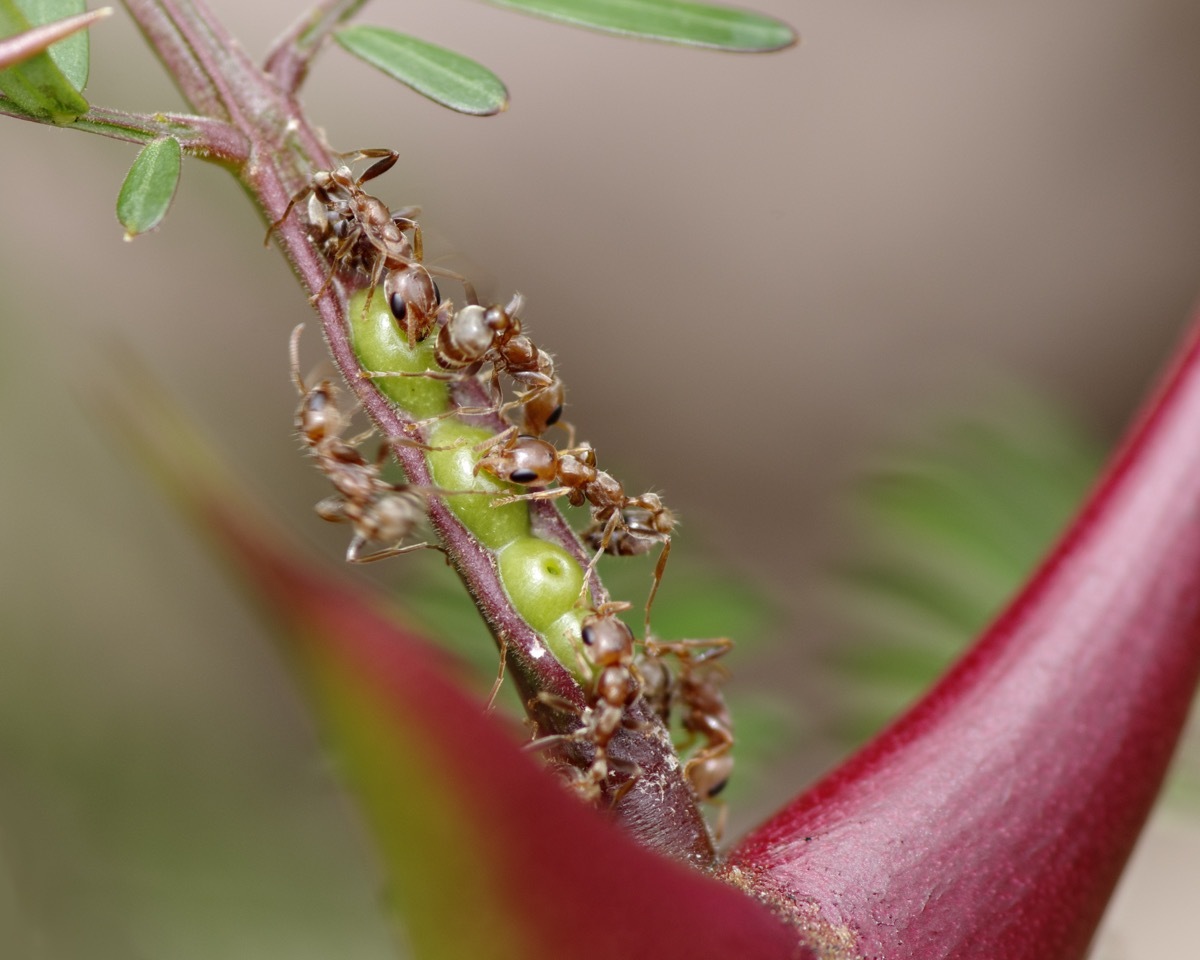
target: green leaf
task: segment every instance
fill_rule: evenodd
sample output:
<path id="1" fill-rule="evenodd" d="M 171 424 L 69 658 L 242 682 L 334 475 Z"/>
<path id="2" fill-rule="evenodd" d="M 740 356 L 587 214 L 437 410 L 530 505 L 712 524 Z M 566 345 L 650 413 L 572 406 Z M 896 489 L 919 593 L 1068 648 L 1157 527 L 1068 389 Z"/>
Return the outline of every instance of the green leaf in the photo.
<path id="1" fill-rule="evenodd" d="M 351 26 L 336 31 L 334 35 L 338 43 L 349 52 L 435 102 L 462 113 L 480 116 L 493 115 L 507 109 L 509 95 L 504 85 L 493 72 L 465 56 L 407 35 L 381 27 Z"/>
<path id="2" fill-rule="evenodd" d="M 89 37 L 85 29 L 54 45 L 48 51 L 51 58 L 76 91 L 82 92 L 87 83 L 89 71 Z M 42 25 L 85 14 L 87 0 L 16 0 L 32 25 Z M 91 15 L 89 22 L 111 14 L 111 8 L 102 8 Z"/>
<path id="3" fill-rule="evenodd" d="M 799 40 L 791 27 L 779 20 L 752 12 L 713 5 L 665 0 L 487 0 L 493 4 L 576 26 L 627 36 L 739 52 L 767 52 L 789 47 Z"/>
<path id="4" fill-rule="evenodd" d="M 181 163 L 181 148 L 179 142 L 170 136 L 150 142 L 140 151 L 124 181 L 117 200 L 117 216 L 125 231 L 125 239 L 129 240 L 156 227 L 167 213 L 179 180 Z"/>
<path id="5" fill-rule="evenodd" d="M 103 8 L 96 11 L 49 22 L 0 40 L 0 71 L 26 61 L 40 53 L 47 52 L 56 63 L 61 59 L 69 82 L 81 90 L 87 78 L 87 41 L 86 28 L 111 14 L 112 8 Z"/>
<path id="6" fill-rule="evenodd" d="M 88 105 L 71 79 L 56 64 L 48 52 L 39 52 L 16 65 L 0 71 L 0 91 L 32 116 L 58 124 L 70 123 L 87 111 Z M 0 36 L 9 37 L 28 31 L 34 26 L 32 19 L 15 0 L 0 0 Z M 75 79 L 80 77 L 78 55 L 66 56 Z M 82 75 L 86 80 L 86 55 L 85 51 Z"/>

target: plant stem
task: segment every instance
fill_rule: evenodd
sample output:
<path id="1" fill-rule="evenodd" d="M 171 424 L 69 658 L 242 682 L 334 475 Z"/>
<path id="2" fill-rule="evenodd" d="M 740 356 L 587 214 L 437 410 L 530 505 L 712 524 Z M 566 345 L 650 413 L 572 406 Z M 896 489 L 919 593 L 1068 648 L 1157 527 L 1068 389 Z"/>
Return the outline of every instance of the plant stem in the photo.
<path id="1" fill-rule="evenodd" d="M 289 94 L 294 94 L 303 82 L 313 58 L 334 28 L 355 14 L 368 0 L 321 0 L 311 11 L 302 17 L 272 45 L 264 62 L 264 70 L 273 77 L 279 88 Z"/>
<path id="2" fill-rule="evenodd" d="M 354 0 L 326 0 L 271 48 L 269 76 L 254 65 L 200 0 L 124 0 L 128 8 L 187 99 L 200 113 L 213 115 L 245 140 L 224 154 L 269 221 L 276 223 L 297 191 L 309 183 L 314 170 L 334 168 L 332 152 L 306 118 L 293 93 L 323 36 L 360 5 Z M 442 501 L 430 499 L 430 522 L 509 661 L 509 669 L 543 734 L 563 733 L 564 716 L 536 699 L 541 691 L 571 702 L 582 712 L 587 702 L 580 687 L 563 666 L 544 654 L 544 640 L 513 608 L 502 585 L 493 558 Z M 666 731 L 658 717 L 643 703 L 631 713 L 637 728 L 622 729 L 611 746 L 613 758 L 634 764 L 641 772 L 614 809 L 616 817 L 646 845 L 693 864 L 707 865 L 714 859 L 712 841 Z M 425 455 L 410 444 L 412 421 L 363 378 L 348 337 L 347 304 L 354 285 L 341 276 L 326 284 L 331 267 L 299 217 L 291 216 L 272 231 L 309 294 L 322 320 L 325 337 L 337 366 L 413 483 L 432 486 Z M 586 564 L 587 555 L 559 511 L 551 504 L 539 504 L 532 510 L 534 527 L 539 536 L 557 542 Z"/>

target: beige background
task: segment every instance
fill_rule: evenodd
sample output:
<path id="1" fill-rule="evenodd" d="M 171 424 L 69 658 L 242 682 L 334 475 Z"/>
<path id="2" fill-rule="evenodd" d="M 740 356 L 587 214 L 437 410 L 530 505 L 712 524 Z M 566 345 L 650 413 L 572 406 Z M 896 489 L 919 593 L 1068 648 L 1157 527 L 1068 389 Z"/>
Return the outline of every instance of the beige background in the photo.
<path id="1" fill-rule="evenodd" d="M 684 517 L 684 539 L 727 558 L 780 597 L 790 613 L 788 649 L 756 674 L 780 691 L 802 691 L 806 644 L 826 638 L 805 592 L 829 547 L 831 505 L 861 459 L 931 411 L 982 402 L 991 386 L 1013 377 L 1043 389 L 1094 428 L 1113 437 L 1180 329 L 1200 280 L 1200 10 L 1188 0 L 1067 0 L 964 4 L 930 0 L 813 4 L 765 0 L 755 5 L 795 23 L 806 39 L 799 49 L 761 58 L 670 49 L 570 31 L 463 0 L 369 6 L 363 21 L 389 24 L 478 57 L 509 82 L 513 107 L 496 120 L 462 119 L 416 98 L 333 49 L 319 63 L 302 98 L 335 147 L 394 146 L 403 158 L 377 189 L 392 204 L 420 203 L 434 253 L 474 277 L 486 297 L 524 291 L 533 335 L 555 353 L 570 391 L 570 418 L 633 485 L 660 488 Z M 190 716 L 220 714 L 230 748 L 310 762 L 307 726 L 254 621 L 152 491 L 72 400 L 73 391 L 105 375 L 101 347 L 116 335 L 136 345 L 282 514 L 337 556 L 342 531 L 316 530 L 308 511 L 323 487 L 296 455 L 289 425 L 295 396 L 286 377 L 286 334 L 309 310 L 278 255 L 261 249 L 262 222 L 222 172 L 189 160 L 174 211 L 158 235 L 122 245 L 111 207 L 134 150 L 127 145 L 5 120 L 0 126 L 6 231 L 0 236 L 4 455 L 0 460 L 0 593 L 10 660 L 0 694 L 41 679 L 88 718 L 168 713 L 183 727 Z M 1188 840 L 1148 841 L 1101 955 L 1106 960 L 1164 957 L 1194 931 L 1200 872 L 1179 850 L 1199 842 L 1192 827 Z M 122 13 L 95 30 L 92 101 L 146 111 L 182 106 Z M 297 4 L 212 2 L 257 55 Z M 817 774 L 830 757 L 814 750 L 737 822 L 745 826 Z"/>

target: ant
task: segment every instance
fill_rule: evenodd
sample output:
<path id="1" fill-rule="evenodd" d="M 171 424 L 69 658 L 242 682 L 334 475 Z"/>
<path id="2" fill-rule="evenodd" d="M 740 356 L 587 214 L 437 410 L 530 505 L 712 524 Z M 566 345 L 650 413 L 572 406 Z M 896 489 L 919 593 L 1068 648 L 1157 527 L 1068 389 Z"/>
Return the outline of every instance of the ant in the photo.
<path id="1" fill-rule="evenodd" d="M 547 736 L 536 740 L 531 746 L 538 749 L 558 743 L 583 741 L 592 745 L 594 753 L 590 766 L 573 784 L 588 800 L 597 800 L 611 770 L 619 772 L 623 765 L 608 756 L 608 745 L 621 727 L 631 725 L 626 711 L 639 696 L 641 685 L 636 671 L 634 639 L 629 627 L 615 615 L 630 607 L 626 602 L 608 602 L 585 617 L 581 625 L 581 637 L 585 655 L 579 659 L 591 677 L 587 693 L 588 705 L 583 715 L 583 725 L 571 733 Z M 615 805 L 634 783 L 639 772 L 634 765 L 628 772 L 628 778 L 613 795 L 611 803 Z M 573 712 L 574 706 L 542 693 L 540 700 Z"/>
<path id="2" fill-rule="evenodd" d="M 540 349 L 523 333 L 519 314 L 524 304 L 524 297 L 517 292 L 504 307 L 496 303 L 487 308 L 473 302 L 444 318 L 434 349 L 434 360 L 444 371 L 364 372 L 364 377 L 419 376 L 450 380 L 477 375 L 483 364 L 492 363 L 492 382 L 498 394 L 494 407 L 461 408 L 452 414 L 488 414 L 520 407 L 522 412 L 521 427 L 524 433 L 540 436 L 560 421 L 565 399 L 565 386 L 555 373 L 552 356 Z M 498 377 L 501 372 L 526 389 L 511 403 L 504 404 Z M 570 425 L 564 424 L 569 436 L 569 446 L 574 444 L 574 431 Z M 502 434 L 494 443 L 499 443 L 508 434 Z"/>
<path id="3" fill-rule="evenodd" d="M 369 288 L 365 310 L 369 310 L 375 287 L 382 281 L 392 313 L 403 323 L 410 345 L 426 337 L 439 317 L 450 310 L 448 302 L 444 307 L 432 272 L 461 282 L 472 300 L 475 292 L 467 280 L 454 272 L 423 266 L 423 236 L 416 218 L 419 208 L 409 206 L 393 214 L 382 201 L 363 190 L 363 184 L 385 173 L 398 161 L 399 153 L 376 147 L 340 155 L 346 162 L 331 170 L 316 171 L 310 181 L 290 199 L 281 217 L 268 227 L 265 244 L 298 203 L 307 199 L 307 225 L 333 263 L 328 277 L 312 299 L 317 301 L 329 288 L 339 267 L 368 276 Z M 376 160 L 359 177 L 354 177 L 351 164 L 364 159 Z"/>
<path id="4" fill-rule="evenodd" d="M 371 431 L 346 440 L 341 435 L 350 422 L 336 403 L 336 387 L 327 379 L 308 387 L 299 373 L 299 339 L 303 329 L 302 323 L 293 332 L 290 343 L 292 379 L 302 397 L 295 416 L 296 427 L 318 467 L 329 478 L 337 493 L 316 504 L 316 513 L 327 521 L 350 523 L 355 531 L 345 555 L 348 562 L 367 563 L 426 548 L 440 549 L 426 542 L 401 546 L 397 545 L 416 528 L 426 514 L 426 496 L 437 491 L 408 484 L 389 483 L 381 478 L 380 473 L 386 447 L 382 445 L 375 461 L 370 463 L 359 451 L 358 445 Z M 363 549 L 372 541 L 395 544 L 364 555 Z"/>
<path id="5" fill-rule="evenodd" d="M 481 363 L 490 362 L 493 366 L 493 378 L 502 371 L 525 389 L 513 404 L 497 408 L 503 410 L 515 405 L 522 408 L 524 433 L 540 436 L 560 420 L 565 400 L 565 386 L 556 375 L 552 356 L 538 348 L 523 331 L 519 315 L 524 305 L 524 297 L 517 292 L 504 307 L 496 304 L 485 308 L 473 302 L 448 318 L 439 332 L 435 355 L 438 364 L 448 370 L 477 371 Z"/>
<path id="6" fill-rule="evenodd" d="M 638 663 L 647 700 L 663 720 L 669 723 L 673 706 L 678 705 L 682 711 L 681 725 L 691 739 L 701 738 L 704 744 L 684 765 L 684 776 L 699 800 L 713 801 L 726 785 L 732 773 L 734 762 L 732 751 L 735 742 L 731 714 L 719 687 L 729 673 L 724 667 L 713 662 L 727 653 L 734 644 L 727 638 L 662 642 L 647 638 L 644 644 L 645 656 Z M 680 665 L 679 677 L 674 677 L 663 662 L 665 655 L 674 656 Z M 717 833 L 722 832 L 724 813 L 723 809 Z"/>
<path id="7" fill-rule="evenodd" d="M 655 542 L 663 545 L 655 568 L 653 584 L 647 600 L 645 616 L 646 635 L 649 636 L 650 611 L 664 573 L 670 550 L 675 518 L 656 493 L 648 493 L 635 497 L 626 496 L 622 484 L 608 473 L 597 469 L 595 451 L 588 443 L 561 452 L 545 440 L 525 435 L 514 435 L 480 459 L 474 470 L 484 470 L 503 480 L 522 485 L 543 485 L 556 481 L 560 486 L 494 500 L 494 506 L 525 500 L 546 500 L 564 496 L 572 506 L 590 505 L 592 522 L 582 535 L 596 552 L 585 573 L 583 590 L 587 590 L 588 578 L 602 554 L 629 556 L 648 553 Z"/>

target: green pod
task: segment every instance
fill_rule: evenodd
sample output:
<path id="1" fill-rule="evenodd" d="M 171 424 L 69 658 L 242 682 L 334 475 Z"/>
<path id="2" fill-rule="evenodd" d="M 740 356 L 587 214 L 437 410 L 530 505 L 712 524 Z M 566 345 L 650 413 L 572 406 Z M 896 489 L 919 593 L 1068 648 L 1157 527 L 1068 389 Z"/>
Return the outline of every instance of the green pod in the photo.
<path id="1" fill-rule="evenodd" d="M 463 495 L 447 497 L 447 505 L 467 528 L 485 547 L 496 550 L 515 540 L 529 537 L 531 528 L 528 506 L 522 502 L 493 506 L 494 498 L 517 492 L 521 489 L 500 481 L 483 472 L 476 474 L 473 469 L 483 454 L 473 446 L 491 438 L 492 434 L 487 430 L 469 426 L 455 419 L 446 419 L 429 432 L 428 440 L 432 447 L 454 447 L 448 450 L 433 450 L 426 455 L 434 485 L 447 490 L 480 490 L 479 496 Z"/>
<path id="2" fill-rule="evenodd" d="M 591 681 L 590 671 L 581 655 L 582 647 L 581 631 L 582 620 L 592 612 L 581 608 L 574 608 L 554 621 L 541 632 L 548 648 L 557 661 L 565 667 L 579 684 L 586 685 Z"/>
<path id="3" fill-rule="evenodd" d="M 515 540 L 500 551 L 497 559 L 500 578 L 515 609 L 534 629 L 544 634 L 547 629 L 573 610 L 583 587 L 583 568 L 562 546 L 531 536 Z M 555 651 L 557 658 L 571 669 L 573 653 L 566 660 Z"/>
<path id="4" fill-rule="evenodd" d="M 351 297 L 348 308 L 352 346 L 363 370 L 376 373 L 419 373 L 431 371 L 444 375 L 434 360 L 435 338 L 431 337 L 411 347 L 387 305 L 382 289 L 376 289 L 368 310 L 366 303 L 367 291 L 360 291 Z M 378 390 L 415 420 L 436 416 L 449 408 L 449 388 L 446 380 L 422 376 L 373 377 L 373 382 Z"/>

